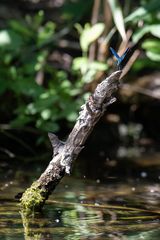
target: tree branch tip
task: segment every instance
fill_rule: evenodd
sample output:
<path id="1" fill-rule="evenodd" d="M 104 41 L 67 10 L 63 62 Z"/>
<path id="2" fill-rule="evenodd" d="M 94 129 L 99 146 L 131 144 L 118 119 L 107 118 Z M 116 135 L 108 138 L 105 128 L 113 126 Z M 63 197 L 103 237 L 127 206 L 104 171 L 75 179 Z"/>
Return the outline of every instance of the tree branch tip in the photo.
<path id="1" fill-rule="evenodd" d="M 48 132 L 48 136 L 52 144 L 52 141 L 57 139 L 58 138 L 54 133 L 50 132 Z"/>
<path id="2" fill-rule="evenodd" d="M 112 79 L 113 78 L 120 78 L 121 73 L 122 75 L 122 70 L 119 70 L 114 72 L 108 77 Z"/>

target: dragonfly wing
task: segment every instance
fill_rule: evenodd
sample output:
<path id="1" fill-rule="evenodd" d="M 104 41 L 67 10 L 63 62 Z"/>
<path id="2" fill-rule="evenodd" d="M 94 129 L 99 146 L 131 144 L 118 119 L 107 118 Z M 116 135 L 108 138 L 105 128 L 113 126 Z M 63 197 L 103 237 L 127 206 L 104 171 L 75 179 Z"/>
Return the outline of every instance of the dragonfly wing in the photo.
<path id="1" fill-rule="evenodd" d="M 130 48 L 127 48 L 123 55 L 119 58 L 121 58 L 121 62 L 122 62 L 127 54 L 130 50 Z"/>
<path id="2" fill-rule="evenodd" d="M 115 56 L 118 61 L 120 60 L 120 57 L 115 50 L 111 47 L 110 46 L 110 50 L 114 56 Z"/>

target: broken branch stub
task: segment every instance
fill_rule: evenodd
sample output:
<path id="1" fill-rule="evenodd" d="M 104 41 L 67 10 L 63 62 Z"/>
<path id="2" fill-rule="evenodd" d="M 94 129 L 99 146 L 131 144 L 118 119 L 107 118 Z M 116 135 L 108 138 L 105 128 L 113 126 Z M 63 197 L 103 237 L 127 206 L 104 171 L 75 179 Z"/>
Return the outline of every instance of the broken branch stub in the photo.
<path id="1" fill-rule="evenodd" d="M 36 210 L 40 208 L 44 205 L 45 201 L 65 174 L 65 173 L 69 174 L 70 172 L 73 161 L 75 160 L 82 149 L 87 138 L 93 129 L 95 125 L 103 114 L 107 106 L 113 103 L 116 99 L 113 95 L 118 89 L 120 74 L 121 76 L 122 71 L 117 71 L 113 73 L 99 84 L 97 86 L 93 94 L 89 98 L 85 104 L 81 106 L 81 109 L 79 113 L 79 116 L 70 134 L 65 142 L 60 141 L 56 135 L 52 133 L 49 133 L 49 138 L 51 142 L 53 149 L 53 156 L 48 166 L 44 172 L 36 182 L 36 185 L 33 183 L 31 187 L 25 191 L 21 199 L 21 204 L 24 209 L 28 208 Z M 34 199 L 35 186 L 40 190 L 39 192 L 42 197 L 41 201 L 37 203 Z M 24 203 L 28 200 L 32 194 L 32 199 L 31 204 Z M 32 188 L 34 190 L 31 195 Z"/>

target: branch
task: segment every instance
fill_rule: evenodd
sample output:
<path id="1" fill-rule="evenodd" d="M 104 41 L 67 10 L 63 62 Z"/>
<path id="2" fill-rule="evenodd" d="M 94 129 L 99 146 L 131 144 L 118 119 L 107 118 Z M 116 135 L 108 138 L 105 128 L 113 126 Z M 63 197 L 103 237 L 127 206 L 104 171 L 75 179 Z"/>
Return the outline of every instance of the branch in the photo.
<path id="1" fill-rule="evenodd" d="M 66 173 L 70 174 L 71 169 L 73 162 L 77 157 L 80 152 L 84 147 L 84 143 L 93 129 L 95 125 L 103 114 L 106 109 L 106 107 L 116 101 L 116 98 L 112 96 L 118 89 L 120 74 L 121 76 L 122 71 L 116 71 L 103 81 L 99 84 L 97 86 L 93 94 L 89 98 L 85 104 L 81 106 L 81 110 L 78 118 L 70 134 L 65 142 L 60 141 L 57 136 L 52 133 L 49 133 L 49 138 L 51 142 L 53 149 L 53 156 L 48 166 L 44 172 L 37 181 L 32 184 L 23 194 L 21 200 L 21 205 L 23 209 L 29 213 L 39 210 L 42 208 L 46 200 Z"/>

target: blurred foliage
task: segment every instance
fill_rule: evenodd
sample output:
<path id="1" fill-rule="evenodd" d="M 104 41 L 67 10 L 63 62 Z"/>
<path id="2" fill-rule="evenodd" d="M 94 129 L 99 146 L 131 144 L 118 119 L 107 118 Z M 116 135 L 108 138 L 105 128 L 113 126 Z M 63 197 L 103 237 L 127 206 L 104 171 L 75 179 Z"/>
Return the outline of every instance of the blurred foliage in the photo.
<path id="1" fill-rule="evenodd" d="M 150 61 L 155 62 L 154 66 L 155 70 L 159 68 L 158 67 L 160 59 L 159 54 L 160 56 L 160 47 L 158 47 L 158 44 L 160 36 L 160 13 L 159 15 L 160 2 L 156 0 L 149 1 L 145 0 L 146 1 L 142 1 L 142 5 L 125 18 L 125 22 L 127 26 L 132 26 L 133 31 L 134 30 L 132 38 L 134 44 L 140 43 L 142 48 L 145 52 L 148 59 L 148 65 L 146 62 L 146 57 L 143 57 L 143 58 L 136 61 L 136 66 L 140 65 L 139 69 L 140 68 L 146 68 L 152 62 Z"/>
<path id="2" fill-rule="evenodd" d="M 85 24 L 84 28 L 79 24 L 77 23 L 75 26 L 77 29 L 80 35 L 80 44 L 82 51 L 82 57 L 78 57 L 74 59 L 73 64 L 73 70 L 81 72 L 80 73 L 80 75 L 82 79 L 82 82 L 87 83 L 94 81 L 95 76 L 98 71 L 106 71 L 108 67 L 107 68 L 107 64 L 99 61 L 95 59 L 96 60 L 91 61 L 87 55 L 91 43 L 92 43 L 98 39 L 103 32 L 105 27 L 103 23 L 98 23 L 92 26 L 89 24 Z"/>
<path id="3" fill-rule="evenodd" d="M 67 77 L 67 73 L 61 70 L 57 70 L 48 63 L 49 51 L 49 47 L 41 47 L 46 44 L 46 42 L 52 38 L 54 42 L 55 30 L 56 26 L 54 22 L 49 21 L 44 24 L 44 15 L 43 11 L 41 11 L 33 17 L 27 15 L 24 20 L 24 21 L 10 20 L 8 22 L 7 28 L 0 31 L 0 53 L 1 57 L 0 74 L 1 75 L 0 82 L 0 89 L 1 101 L 3 101 L 3 106 L 1 106 L 1 110 L 6 116 L 6 111 L 9 118 L 11 127 L 22 127 L 26 125 L 35 123 L 35 126 L 40 129 L 47 131 L 58 131 L 58 120 L 66 118 L 70 123 L 76 119 L 76 110 L 81 102 L 77 97 L 73 102 L 74 97 L 81 92 L 81 84 L 76 81 L 72 84 Z M 40 83 L 36 80 L 38 74 L 43 75 Z"/>
<path id="4" fill-rule="evenodd" d="M 97 9 L 97 15 L 102 17 L 97 17 L 94 24 L 89 22 L 89 17 L 94 21 L 94 17 L 89 15 L 93 8 L 95 1 L 87 1 L 87 5 L 81 0 L 75 1 L 66 1 L 62 4 L 59 18 L 52 20 L 47 19 L 43 11 L 41 10 L 34 14 L 28 14 L 22 19 L 11 18 L 7 20 L 5 26 L 0 31 L 0 88 L 1 110 L 1 123 L 8 123 L 11 128 L 22 128 L 25 126 L 31 126 L 46 131 L 57 131 L 59 128 L 59 121 L 65 119 L 69 124 L 76 120 L 78 110 L 87 94 L 92 88 L 84 88 L 89 85 L 100 80 L 96 73 L 104 74 L 111 65 L 106 61 L 109 56 L 108 51 L 110 44 L 116 49 L 122 43 L 127 45 L 131 40 L 134 45 L 143 49 L 145 53 L 136 62 L 133 67 L 134 72 L 150 67 L 155 70 L 159 67 L 160 55 L 159 39 L 160 37 L 160 17 L 159 10 L 160 4 L 159 0 L 145 0 L 133 2 L 124 0 L 123 4 L 118 0 L 109 0 L 105 2 L 106 12 L 111 15 L 106 24 L 104 19 L 102 6 Z M 77 48 L 78 52 L 74 53 L 70 42 L 68 51 L 73 61 L 72 66 L 65 70 L 60 67 L 58 68 L 49 60 L 52 53 L 57 49 L 61 54 L 64 50 L 58 43 L 63 37 L 62 30 L 66 30 L 66 37 L 68 41 L 71 39 L 76 43 L 78 33 L 80 46 Z M 127 31 L 132 29 L 132 34 L 131 39 L 127 39 Z"/>

